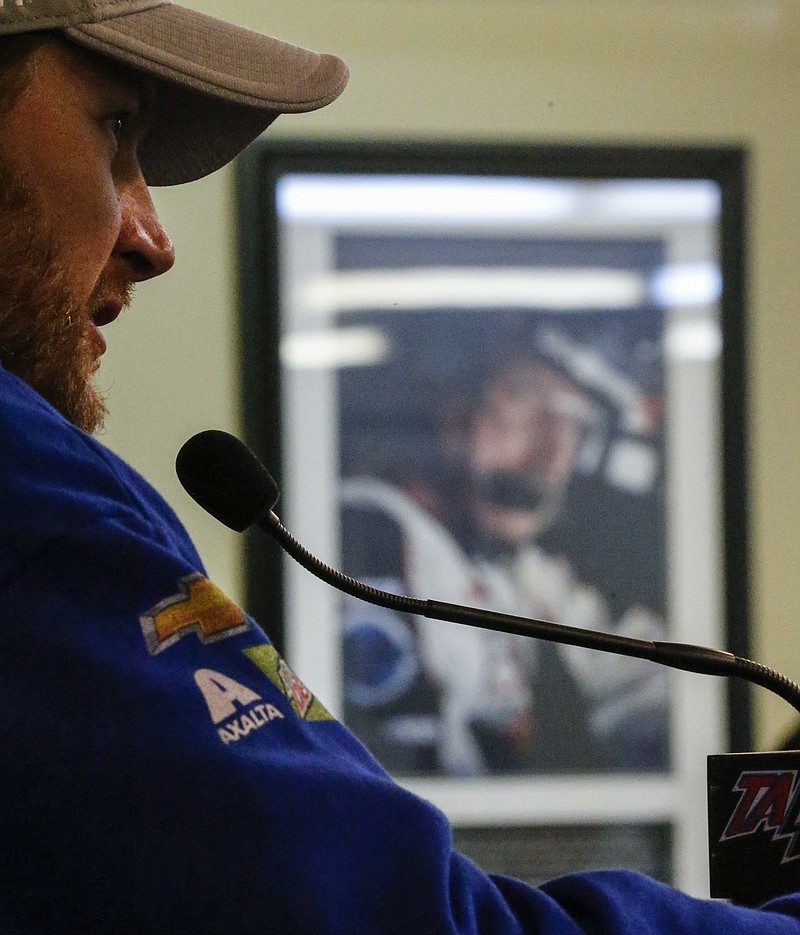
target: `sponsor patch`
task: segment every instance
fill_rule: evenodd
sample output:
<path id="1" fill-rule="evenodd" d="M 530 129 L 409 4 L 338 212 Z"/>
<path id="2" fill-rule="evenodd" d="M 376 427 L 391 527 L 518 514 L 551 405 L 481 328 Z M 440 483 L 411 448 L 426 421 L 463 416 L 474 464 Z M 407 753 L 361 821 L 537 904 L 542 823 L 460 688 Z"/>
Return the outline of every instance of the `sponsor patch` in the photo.
<path id="1" fill-rule="evenodd" d="M 266 675 L 288 700 L 292 708 L 299 718 L 310 721 L 333 720 L 332 716 L 296 675 L 271 644 L 263 644 L 243 650 L 245 655 Z"/>
<path id="2" fill-rule="evenodd" d="M 284 714 L 272 704 L 266 702 L 252 689 L 224 674 L 214 670 L 204 668 L 196 671 L 194 677 L 207 705 L 212 722 L 216 725 L 219 738 L 226 744 L 234 743 L 276 719 L 284 720 Z"/>
<path id="3" fill-rule="evenodd" d="M 241 633 L 249 629 L 250 624 L 244 612 L 217 587 L 203 575 L 195 573 L 181 579 L 179 592 L 164 599 L 139 618 L 148 650 L 153 656 L 169 647 L 187 633 L 195 633 L 202 643 L 209 643 Z"/>

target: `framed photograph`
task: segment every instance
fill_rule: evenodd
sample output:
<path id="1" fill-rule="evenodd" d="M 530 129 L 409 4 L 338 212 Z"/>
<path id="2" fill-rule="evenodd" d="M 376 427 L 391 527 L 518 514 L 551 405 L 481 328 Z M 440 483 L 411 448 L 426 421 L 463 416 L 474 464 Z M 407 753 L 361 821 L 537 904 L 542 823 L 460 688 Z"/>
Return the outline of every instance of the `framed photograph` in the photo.
<path id="1" fill-rule="evenodd" d="M 279 516 L 294 535 L 321 560 L 379 589 L 641 638 L 696 643 L 747 653 L 744 459 L 743 154 L 740 150 L 479 145 L 258 142 L 240 167 L 242 338 L 245 439 L 280 481 Z M 367 604 L 332 590 L 253 535 L 248 544 L 248 603 L 300 675 L 402 784 L 442 806 L 454 826 L 458 845 L 487 867 L 535 881 L 566 870 L 630 865 L 700 894 L 707 892 L 704 756 L 748 746 L 749 708 L 746 689 L 639 660 L 427 619 Z"/>

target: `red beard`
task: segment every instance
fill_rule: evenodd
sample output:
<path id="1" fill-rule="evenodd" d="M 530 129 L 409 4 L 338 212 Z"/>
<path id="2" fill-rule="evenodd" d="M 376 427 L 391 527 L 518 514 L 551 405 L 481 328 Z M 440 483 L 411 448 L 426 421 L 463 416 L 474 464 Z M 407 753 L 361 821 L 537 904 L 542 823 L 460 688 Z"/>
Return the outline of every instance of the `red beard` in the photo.
<path id="1" fill-rule="evenodd" d="M 72 423 L 90 433 L 95 432 L 102 426 L 106 412 L 104 400 L 93 385 L 92 378 L 99 365 L 98 345 L 90 322 L 95 296 L 122 293 L 127 301 L 131 288 L 127 283 L 115 292 L 110 287 L 109 276 L 104 273 L 87 303 L 77 302 L 72 295 L 64 264 L 59 262 L 54 236 L 44 223 L 35 196 L 0 164 L 0 363 L 27 383 Z"/>

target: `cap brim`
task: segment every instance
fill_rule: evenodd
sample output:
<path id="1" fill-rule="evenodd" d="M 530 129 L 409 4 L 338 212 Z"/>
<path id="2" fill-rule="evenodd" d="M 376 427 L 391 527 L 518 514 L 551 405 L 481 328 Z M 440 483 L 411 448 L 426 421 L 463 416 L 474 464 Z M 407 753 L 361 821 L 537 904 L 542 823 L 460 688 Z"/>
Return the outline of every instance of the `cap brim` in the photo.
<path id="1" fill-rule="evenodd" d="M 166 82 L 158 96 L 141 152 L 142 167 L 147 181 L 153 185 L 177 184 L 199 178 L 225 165 L 262 132 L 280 113 L 297 113 L 315 110 L 333 101 L 344 89 L 348 76 L 346 65 L 336 56 L 316 53 L 233 25 L 177 5 L 169 4 L 94 23 L 68 27 L 63 31 L 74 42 Z"/>

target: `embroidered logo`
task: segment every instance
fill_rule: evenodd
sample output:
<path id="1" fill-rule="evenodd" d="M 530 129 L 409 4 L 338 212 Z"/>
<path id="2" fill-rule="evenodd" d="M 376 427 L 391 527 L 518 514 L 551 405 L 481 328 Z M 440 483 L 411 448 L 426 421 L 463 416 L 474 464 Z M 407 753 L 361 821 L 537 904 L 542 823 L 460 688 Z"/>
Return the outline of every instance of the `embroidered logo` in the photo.
<path id="1" fill-rule="evenodd" d="M 298 717 L 310 721 L 333 720 L 332 716 L 292 670 L 270 643 L 244 649 L 245 655 L 265 674 L 288 700 Z"/>
<path id="2" fill-rule="evenodd" d="M 148 650 L 153 655 L 169 647 L 187 633 L 194 632 L 203 643 L 214 642 L 246 631 L 250 625 L 246 615 L 224 593 L 201 574 L 195 573 L 180 579 L 180 592 L 163 600 L 139 618 Z"/>
<path id="3" fill-rule="evenodd" d="M 284 714 L 273 705 L 265 702 L 255 691 L 224 674 L 210 669 L 200 669 L 195 672 L 195 681 L 205 700 L 213 723 L 218 726 L 217 731 L 219 737 L 226 745 L 237 741 L 276 719 L 284 719 Z"/>

